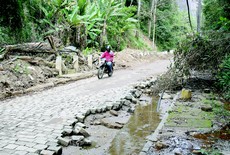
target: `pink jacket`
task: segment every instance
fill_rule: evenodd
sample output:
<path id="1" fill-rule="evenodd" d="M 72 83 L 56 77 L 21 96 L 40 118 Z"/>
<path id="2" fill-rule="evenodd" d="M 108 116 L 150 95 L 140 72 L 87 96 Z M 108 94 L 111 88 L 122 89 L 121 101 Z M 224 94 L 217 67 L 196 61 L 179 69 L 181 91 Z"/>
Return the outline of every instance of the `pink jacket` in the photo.
<path id="1" fill-rule="evenodd" d="M 100 58 L 105 58 L 107 62 L 113 62 L 114 54 L 112 51 L 108 52 L 109 51 L 105 51 L 101 56 Z"/>

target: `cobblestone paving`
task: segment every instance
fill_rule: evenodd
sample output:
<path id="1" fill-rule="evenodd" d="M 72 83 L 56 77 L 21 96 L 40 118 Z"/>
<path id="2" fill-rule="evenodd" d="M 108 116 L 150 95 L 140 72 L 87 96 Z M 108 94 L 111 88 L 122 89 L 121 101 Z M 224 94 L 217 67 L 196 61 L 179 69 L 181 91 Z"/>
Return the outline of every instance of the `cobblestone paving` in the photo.
<path id="1" fill-rule="evenodd" d="M 83 115 L 91 110 L 107 106 L 127 95 L 132 84 L 143 78 L 153 74 L 159 74 L 166 70 L 166 67 L 169 61 L 163 60 L 139 68 L 120 71 L 116 71 L 113 77 L 99 80 L 95 77 L 79 81 L 32 94 L 5 100 L 0 102 L 0 155 L 6 155 L 12 154 L 17 155 L 27 155 L 38 154 L 38 152 L 51 146 L 56 146 L 58 137 L 60 136 L 63 130 L 71 128 L 70 124 L 74 122 L 76 115 Z M 156 69 L 159 64 L 161 68 Z M 142 75 L 144 71 L 146 75 Z"/>

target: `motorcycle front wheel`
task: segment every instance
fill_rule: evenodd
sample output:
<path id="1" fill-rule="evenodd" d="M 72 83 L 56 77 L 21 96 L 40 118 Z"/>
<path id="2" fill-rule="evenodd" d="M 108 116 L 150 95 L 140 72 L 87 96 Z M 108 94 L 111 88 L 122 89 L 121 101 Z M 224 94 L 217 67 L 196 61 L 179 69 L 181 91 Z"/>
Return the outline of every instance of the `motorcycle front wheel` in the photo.
<path id="1" fill-rule="evenodd" d="M 98 79 L 102 79 L 104 74 L 105 67 L 104 66 L 100 66 L 102 67 L 99 67 L 98 72 Z"/>

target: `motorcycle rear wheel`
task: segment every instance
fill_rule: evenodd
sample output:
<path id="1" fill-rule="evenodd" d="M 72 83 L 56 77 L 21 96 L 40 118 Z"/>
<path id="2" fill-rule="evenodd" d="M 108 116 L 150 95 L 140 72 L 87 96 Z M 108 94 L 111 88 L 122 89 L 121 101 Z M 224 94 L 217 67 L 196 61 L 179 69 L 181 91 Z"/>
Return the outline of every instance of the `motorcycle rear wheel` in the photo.
<path id="1" fill-rule="evenodd" d="M 98 79 L 102 79 L 104 74 L 105 67 L 103 66 L 101 67 L 99 67 L 98 72 Z"/>

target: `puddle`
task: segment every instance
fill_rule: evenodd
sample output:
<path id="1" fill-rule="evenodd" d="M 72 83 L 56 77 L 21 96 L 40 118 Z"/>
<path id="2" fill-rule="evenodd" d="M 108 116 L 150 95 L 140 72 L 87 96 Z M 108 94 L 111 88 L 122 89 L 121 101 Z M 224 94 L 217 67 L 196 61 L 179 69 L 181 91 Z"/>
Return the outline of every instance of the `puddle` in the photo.
<path id="1" fill-rule="evenodd" d="M 110 155 L 131 154 L 139 154 L 143 147 L 146 142 L 145 138 L 153 132 L 157 127 L 160 122 L 159 113 L 156 112 L 157 104 L 157 99 L 153 98 L 153 103 L 146 106 L 144 106 L 138 105 L 135 110 L 135 112 L 131 117 L 129 121 L 118 133 L 113 140 L 111 145 L 109 149 L 109 153 Z"/>
<path id="2" fill-rule="evenodd" d="M 199 139 L 206 140 L 215 140 L 219 139 L 226 140 L 230 140 L 230 124 L 228 124 L 222 128 L 218 131 L 215 131 L 210 133 L 198 134 L 194 135 L 194 137 Z"/>
<path id="3" fill-rule="evenodd" d="M 87 127 L 87 131 L 92 135 L 88 138 L 94 143 L 90 147 L 86 147 L 72 146 L 64 147 L 62 155 L 70 155 L 77 154 L 82 155 L 86 154 L 95 155 L 106 155 L 135 154 L 139 154 L 146 142 L 145 138 L 153 132 L 157 127 L 160 122 L 159 113 L 156 112 L 157 104 L 157 98 L 152 98 L 152 104 L 146 103 L 143 105 L 137 105 L 133 114 L 127 113 L 127 109 L 125 108 L 118 111 L 119 115 L 117 117 L 113 116 L 107 112 L 103 114 L 90 115 L 86 119 L 84 123 Z M 116 122 L 124 122 L 125 124 L 122 129 L 114 129 L 108 128 L 102 125 L 92 125 L 91 122 L 96 121 L 96 122 L 104 118 L 110 119 Z"/>

